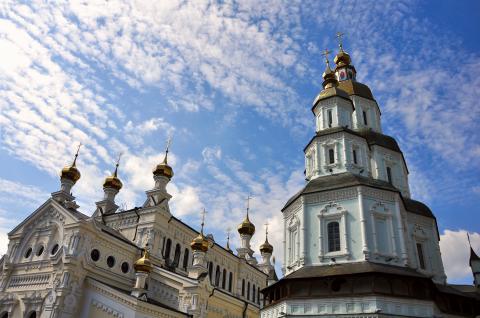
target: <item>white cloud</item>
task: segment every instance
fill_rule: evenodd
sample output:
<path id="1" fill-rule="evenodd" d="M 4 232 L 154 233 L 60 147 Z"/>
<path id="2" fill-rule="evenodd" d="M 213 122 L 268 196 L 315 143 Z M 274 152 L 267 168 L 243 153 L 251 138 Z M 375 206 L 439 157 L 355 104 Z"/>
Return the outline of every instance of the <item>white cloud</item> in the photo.
<path id="1" fill-rule="evenodd" d="M 35 186 L 30 185 L 26 185 L 15 181 L 8 180 L 0 178 L 0 202 L 4 205 L 7 203 L 14 203 L 19 204 L 23 206 L 30 207 L 34 207 L 39 205 L 48 199 L 49 195 L 39 188 Z"/>
<path id="2" fill-rule="evenodd" d="M 215 160 L 220 160 L 222 156 L 222 151 L 220 147 L 219 146 L 215 146 L 213 147 L 206 147 L 202 150 L 202 154 L 204 161 L 211 163 L 212 162 Z"/>
<path id="3" fill-rule="evenodd" d="M 469 266 L 469 262 L 470 250 L 467 239 L 467 231 L 463 230 L 451 231 L 453 230 L 445 230 L 443 234 L 440 237 L 440 245 L 445 271 L 450 282 L 455 281 L 466 281 L 473 280 L 471 269 Z M 470 238 L 472 246 L 479 256 L 480 242 L 480 233 L 475 233 L 470 233 Z"/>

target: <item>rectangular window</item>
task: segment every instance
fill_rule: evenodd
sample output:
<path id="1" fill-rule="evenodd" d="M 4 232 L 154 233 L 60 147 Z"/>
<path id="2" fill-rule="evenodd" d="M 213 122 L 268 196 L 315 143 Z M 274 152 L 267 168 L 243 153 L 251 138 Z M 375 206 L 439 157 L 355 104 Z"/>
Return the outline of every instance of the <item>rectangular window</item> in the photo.
<path id="1" fill-rule="evenodd" d="M 335 156 L 334 149 L 330 149 L 328 150 L 329 158 L 329 164 L 334 164 L 335 162 Z"/>
<path id="2" fill-rule="evenodd" d="M 387 174 L 387 179 L 390 184 L 392 184 L 392 177 L 391 168 L 389 167 L 386 168 Z"/>
<path id="3" fill-rule="evenodd" d="M 363 113 L 363 117 L 364 125 L 368 126 L 366 125 L 368 125 L 367 118 L 367 114 L 364 110 L 362 113 Z"/>
<path id="4" fill-rule="evenodd" d="M 337 222 L 331 222 L 327 224 L 328 236 L 328 250 L 329 252 L 340 251 L 340 238 L 339 223 Z"/>
<path id="5" fill-rule="evenodd" d="M 328 110 L 327 112 L 328 118 L 328 125 L 329 129 L 331 126 L 332 128 L 333 122 L 332 110 Z"/>
<path id="6" fill-rule="evenodd" d="M 426 269 L 425 264 L 425 262 L 423 252 L 423 247 L 421 243 L 418 243 L 416 244 L 418 257 L 419 261 L 419 265 L 421 269 Z"/>
<path id="7" fill-rule="evenodd" d="M 355 149 L 353 151 L 353 160 L 354 164 L 357 164 L 358 163 L 357 158 L 357 153 Z"/>

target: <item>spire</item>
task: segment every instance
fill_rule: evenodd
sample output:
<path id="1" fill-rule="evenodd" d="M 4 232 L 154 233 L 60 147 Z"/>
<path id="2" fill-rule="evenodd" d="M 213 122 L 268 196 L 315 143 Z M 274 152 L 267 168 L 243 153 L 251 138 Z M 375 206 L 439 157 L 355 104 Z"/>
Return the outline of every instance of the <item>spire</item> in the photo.
<path id="1" fill-rule="evenodd" d="M 169 136 L 167 140 L 166 148 L 165 153 L 164 159 L 162 163 L 167 164 L 167 160 L 169 149 L 171 142 L 171 136 Z"/>
<path id="2" fill-rule="evenodd" d="M 227 241 L 225 249 L 231 253 L 233 253 L 232 249 L 231 249 L 229 244 L 230 234 L 231 229 L 230 226 L 227 230 Z"/>
<path id="3" fill-rule="evenodd" d="M 120 153 L 117 160 L 113 174 L 110 176 L 106 177 L 103 186 L 105 188 L 112 188 L 117 190 L 118 192 L 123 186 L 123 185 L 121 181 L 118 177 L 118 170 L 119 164 L 122 154 Z"/>
<path id="4" fill-rule="evenodd" d="M 203 208 L 202 215 L 201 230 L 201 234 L 203 235 L 204 224 L 205 220 L 205 216 L 207 212 L 206 212 L 205 208 Z"/>
<path id="5" fill-rule="evenodd" d="M 77 150 L 75 154 L 74 159 L 71 166 L 74 167 L 76 166 L 76 162 L 79 152 L 80 149 L 82 145 L 82 143 L 79 143 L 78 148 L 77 146 Z"/>
<path id="6" fill-rule="evenodd" d="M 154 176 L 157 177 L 165 177 L 169 180 L 173 177 L 174 173 L 173 174 L 173 169 L 168 164 L 168 156 L 169 150 L 171 143 L 171 137 L 169 137 L 167 141 L 165 152 L 165 155 L 163 161 L 159 164 L 157 165 L 153 171 Z"/>
<path id="7" fill-rule="evenodd" d="M 61 174 L 61 179 L 71 180 L 70 181 L 74 184 L 80 179 L 81 175 L 79 171 L 76 167 L 76 161 L 78 157 L 79 151 L 82 145 L 83 144 L 79 143 L 77 150 L 75 154 L 74 159 L 71 165 L 70 166 L 66 166 L 62 169 Z"/>
<path id="8" fill-rule="evenodd" d="M 205 208 L 203 208 L 202 215 L 201 229 L 200 233 L 197 237 L 193 239 L 190 245 L 191 245 L 192 250 L 197 251 L 207 252 L 209 245 L 209 243 L 203 232 L 204 228 L 205 216 L 206 212 Z"/>
<path id="9" fill-rule="evenodd" d="M 338 67 L 350 65 L 351 61 L 350 55 L 346 52 L 344 51 L 343 46 L 342 38 L 345 34 L 341 32 L 337 32 L 336 36 L 338 40 L 339 52 L 336 56 L 335 55 L 334 61 L 337 66 Z"/>

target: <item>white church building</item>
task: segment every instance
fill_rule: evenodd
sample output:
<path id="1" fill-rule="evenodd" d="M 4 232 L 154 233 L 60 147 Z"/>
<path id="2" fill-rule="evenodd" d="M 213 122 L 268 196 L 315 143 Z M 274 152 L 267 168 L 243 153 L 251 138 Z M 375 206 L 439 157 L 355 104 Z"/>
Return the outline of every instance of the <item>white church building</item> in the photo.
<path id="1" fill-rule="evenodd" d="M 261 318 L 290 317 L 472 317 L 480 314 L 479 259 L 472 256 L 471 265 L 474 270 L 475 286 L 459 286 L 447 284 L 439 246 L 439 236 L 436 218 L 426 205 L 411 198 L 408 177 L 408 168 L 403 155 L 395 139 L 382 133 L 380 109 L 369 88 L 356 80 L 356 71 L 349 56 L 340 45 L 340 49 L 334 60 L 335 68 L 331 69 L 326 55 L 326 69 L 323 75 L 323 89 L 315 99 L 311 109 L 315 117 L 315 134 L 304 149 L 306 185 L 286 203 L 283 209 L 284 255 L 283 278 L 263 290 L 265 304 L 261 312 Z"/>

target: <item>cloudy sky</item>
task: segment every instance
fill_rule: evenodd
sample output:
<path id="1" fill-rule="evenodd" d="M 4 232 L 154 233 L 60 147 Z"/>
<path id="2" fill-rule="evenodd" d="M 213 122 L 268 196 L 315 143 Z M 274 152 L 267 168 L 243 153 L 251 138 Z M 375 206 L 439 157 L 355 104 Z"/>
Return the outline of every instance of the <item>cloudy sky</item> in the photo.
<path id="1" fill-rule="evenodd" d="M 335 31 L 346 33 L 345 48 L 352 56 L 359 80 L 369 85 L 381 108 L 384 132 L 397 138 L 408 163 L 413 198 L 426 202 L 436 214 L 441 235 L 441 248 L 449 281 L 471 283 L 466 232 L 470 232 L 475 249 L 480 253 L 480 137 L 479 108 L 480 92 L 480 4 L 476 1 L 451 2 L 379 1 L 288 1 L 192 2 L 170 1 L 75 1 L 70 3 L 33 1 L 23 4 L 5 1 L 0 6 L 0 253 L 6 252 L 7 233 L 59 188 L 58 170 L 71 161 L 77 144 L 84 143 L 78 162 L 82 177 L 73 190 L 84 214 L 92 214 L 95 202 L 102 197 L 102 179 L 112 171 L 117 153 L 123 153 L 119 174 L 125 186 L 117 198 L 123 209 L 139 206 L 145 198 L 144 191 L 153 187 L 152 168 L 162 159 L 167 136 L 173 135 L 170 159 L 176 175 L 169 186 L 173 214 L 196 227 L 201 209 L 207 208 L 207 231 L 212 232 L 219 243 L 224 244 L 228 227 L 235 229 L 245 213 L 245 197 L 252 192 L 252 218 L 257 227 L 253 242 L 256 248 L 263 239 L 262 225 L 268 220 L 278 265 L 281 261 L 281 207 L 303 184 L 303 148 L 314 133 L 314 120 L 309 110 L 312 101 L 321 88 L 323 65 L 320 51 L 326 48 L 336 51 Z M 233 245 L 239 241 L 234 233 Z"/>

